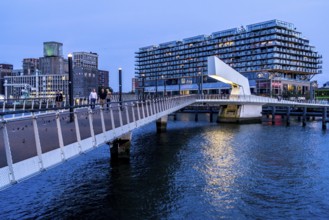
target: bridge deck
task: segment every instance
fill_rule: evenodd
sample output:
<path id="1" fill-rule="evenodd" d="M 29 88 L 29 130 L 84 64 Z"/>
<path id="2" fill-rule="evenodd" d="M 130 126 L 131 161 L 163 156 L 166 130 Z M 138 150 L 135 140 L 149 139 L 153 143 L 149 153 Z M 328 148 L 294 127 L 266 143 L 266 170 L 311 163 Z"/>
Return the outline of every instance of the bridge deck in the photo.
<path id="1" fill-rule="evenodd" d="M 286 101 L 254 96 L 225 97 L 217 95 L 200 96 L 195 95 L 183 96 L 161 98 L 154 100 L 148 100 L 144 102 L 134 101 L 125 101 L 121 107 L 118 103 L 113 103 L 109 109 L 98 107 L 92 111 L 88 108 L 75 108 L 73 122 L 71 120 L 69 111 L 48 111 L 36 113 L 32 113 L 19 118 L 7 118 L 3 116 L 0 122 L 1 129 L 0 136 L 0 189 L 9 186 L 14 183 L 49 168 L 66 160 L 105 143 L 110 142 L 134 129 L 156 120 L 162 117 L 194 103 L 216 103 L 220 105 L 235 104 L 252 104 L 286 106 L 294 106 L 323 108 L 329 106 L 325 104 L 305 103 Z"/>

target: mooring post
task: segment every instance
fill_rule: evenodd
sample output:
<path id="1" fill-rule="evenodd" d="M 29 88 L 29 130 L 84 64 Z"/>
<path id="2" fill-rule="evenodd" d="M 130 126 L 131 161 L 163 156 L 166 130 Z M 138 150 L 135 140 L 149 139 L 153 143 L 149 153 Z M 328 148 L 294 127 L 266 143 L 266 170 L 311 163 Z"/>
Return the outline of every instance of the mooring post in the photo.
<path id="1" fill-rule="evenodd" d="M 306 115 L 307 109 L 305 106 L 303 109 L 302 125 L 303 127 L 306 126 Z"/>
<path id="2" fill-rule="evenodd" d="M 322 122 L 322 129 L 325 130 L 326 130 L 326 126 L 327 116 L 327 107 L 323 107 Z"/>
<path id="3" fill-rule="evenodd" d="M 272 106 L 272 125 L 276 124 L 275 123 L 275 119 L 276 107 L 274 106 Z"/>
<path id="4" fill-rule="evenodd" d="M 287 112 L 286 125 L 289 126 L 290 124 L 290 106 L 287 107 Z"/>
<path id="5" fill-rule="evenodd" d="M 166 132 L 168 117 L 168 115 L 164 116 L 156 120 L 157 133 L 161 133 Z"/>
<path id="6" fill-rule="evenodd" d="M 211 106 L 210 111 L 210 122 L 213 122 L 213 108 Z"/>

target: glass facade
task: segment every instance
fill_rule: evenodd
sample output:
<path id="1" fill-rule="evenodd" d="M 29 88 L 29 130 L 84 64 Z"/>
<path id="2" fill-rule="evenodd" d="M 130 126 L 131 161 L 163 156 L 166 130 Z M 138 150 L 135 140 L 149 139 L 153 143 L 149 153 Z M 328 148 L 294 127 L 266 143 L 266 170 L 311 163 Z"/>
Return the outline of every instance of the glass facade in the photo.
<path id="1" fill-rule="evenodd" d="M 62 50 L 63 45 L 62 43 L 56 42 L 44 42 L 44 57 L 49 57 L 54 56 L 59 57 L 63 57 L 63 48 Z"/>
<path id="2" fill-rule="evenodd" d="M 136 55 L 136 76 L 138 83 L 136 89 L 137 92 L 155 92 L 164 91 L 164 87 L 169 87 L 170 91 L 174 93 L 194 93 L 201 90 L 205 93 L 219 93 L 223 89 L 228 89 L 229 85 L 222 85 L 207 77 L 207 56 L 216 56 L 249 79 L 252 88 L 252 92 L 261 95 L 290 95 L 307 96 L 309 89 L 311 76 L 321 73 L 321 57 L 313 46 L 309 45 L 309 40 L 302 37 L 301 33 L 297 31 L 293 24 L 287 22 L 276 20 L 272 20 L 259 23 L 212 33 L 211 35 L 201 35 L 184 39 L 181 41 L 173 41 L 156 45 L 140 48 Z M 192 85 L 186 87 L 184 90 L 184 85 Z"/>

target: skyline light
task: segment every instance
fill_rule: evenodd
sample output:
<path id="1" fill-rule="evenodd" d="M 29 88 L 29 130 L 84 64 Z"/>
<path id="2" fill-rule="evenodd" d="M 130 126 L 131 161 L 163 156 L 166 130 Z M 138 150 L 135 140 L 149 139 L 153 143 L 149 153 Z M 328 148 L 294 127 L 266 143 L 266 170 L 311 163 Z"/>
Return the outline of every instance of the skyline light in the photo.
<path id="1" fill-rule="evenodd" d="M 248 1 L 238 0 L 233 0 L 228 3 L 224 1 L 208 0 L 203 1 L 189 0 L 176 1 L 172 0 L 157 2 L 146 0 L 136 1 L 130 0 L 113 2 L 104 0 L 100 0 L 96 3 L 88 0 L 73 0 L 69 1 L 59 0 L 44 1 L 40 0 L 27 0 L 23 1 L 13 0 L 0 2 L 0 8 L 2 8 L 2 18 L 0 22 L 2 29 L 0 41 L 0 63 L 14 64 L 14 69 L 21 69 L 23 58 L 38 58 L 43 56 L 43 43 L 50 41 L 63 42 L 63 51 L 64 57 L 71 52 L 80 51 L 93 52 L 99 54 L 99 69 L 110 71 L 110 86 L 118 92 L 118 77 L 117 71 L 120 66 L 124 72 L 123 77 L 123 91 L 131 91 L 131 80 L 135 75 L 135 53 L 142 47 L 178 40 L 204 34 L 208 35 L 215 32 L 270 20 L 277 19 L 294 24 L 297 29 L 323 57 L 322 74 L 313 78 L 318 80 L 320 86 L 329 80 L 329 66 L 327 62 L 329 55 L 327 36 L 329 32 L 324 26 L 329 19 L 329 0 L 281 0 L 271 1 L 253 0 Z"/>

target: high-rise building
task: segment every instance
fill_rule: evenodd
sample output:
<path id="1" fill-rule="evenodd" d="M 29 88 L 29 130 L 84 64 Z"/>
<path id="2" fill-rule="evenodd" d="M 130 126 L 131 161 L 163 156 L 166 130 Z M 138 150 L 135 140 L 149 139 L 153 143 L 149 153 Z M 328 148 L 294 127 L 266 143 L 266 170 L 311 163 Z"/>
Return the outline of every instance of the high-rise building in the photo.
<path id="1" fill-rule="evenodd" d="M 12 74 L 13 70 L 13 65 L 0 64 L 0 71 L 1 75 L 0 80 L 0 89 L 2 89 L 4 94 L 3 82 L 5 76 L 8 83 L 6 88 L 8 93 L 7 96 L 18 98 L 22 96 L 22 90 L 28 90 L 31 97 L 49 97 L 54 95 L 56 90 L 62 90 L 66 98 L 67 97 L 68 91 L 68 60 L 63 58 L 62 43 L 54 42 L 44 42 L 44 56 L 38 59 L 30 58 L 23 59 L 23 70 L 14 72 L 17 74 Z M 98 70 L 98 54 L 90 52 L 75 52 L 73 55 L 73 94 L 74 98 L 86 98 L 92 89 L 101 86 L 109 87 L 109 72 L 104 70 Z M 24 75 L 20 73 L 24 71 Z"/>
<path id="2" fill-rule="evenodd" d="M 292 23 L 276 20 L 269 21 L 248 25 L 245 27 L 236 28 L 215 32 L 208 36 L 202 35 L 183 39 L 182 41 L 173 41 L 141 48 L 136 53 L 136 76 L 139 82 L 136 91 L 140 92 L 144 91 L 153 93 L 166 91 L 173 94 L 184 93 L 186 94 L 197 93 L 201 90 L 205 93 L 215 93 L 226 92 L 230 88 L 228 85 L 218 82 L 207 76 L 207 57 L 212 56 L 216 56 L 248 78 L 253 92 L 260 95 L 304 96 L 308 98 L 310 89 L 310 79 L 315 75 L 321 73 L 321 57 L 312 45 L 309 44 L 309 40 L 305 39 Z"/>
<path id="3" fill-rule="evenodd" d="M 89 52 L 74 52 L 73 55 L 73 63 L 74 67 L 81 67 L 89 69 L 98 69 L 98 55 L 97 53 Z"/>
<path id="4" fill-rule="evenodd" d="M 35 75 L 36 71 L 39 70 L 39 59 L 33 58 L 24 58 L 23 61 L 23 74 L 26 75 Z"/>
<path id="5" fill-rule="evenodd" d="M 99 70 L 98 73 L 98 85 L 104 87 L 109 87 L 109 71 L 103 70 Z"/>
<path id="6" fill-rule="evenodd" d="M 73 72 L 74 92 L 74 96 L 81 97 L 87 97 L 93 88 L 97 89 L 98 85 L 99 85 L 98 80 L 99 75 L 98 68 L 98 55 L 97 53 L 87 52 L 74 52 L 73 55 Z"/>

